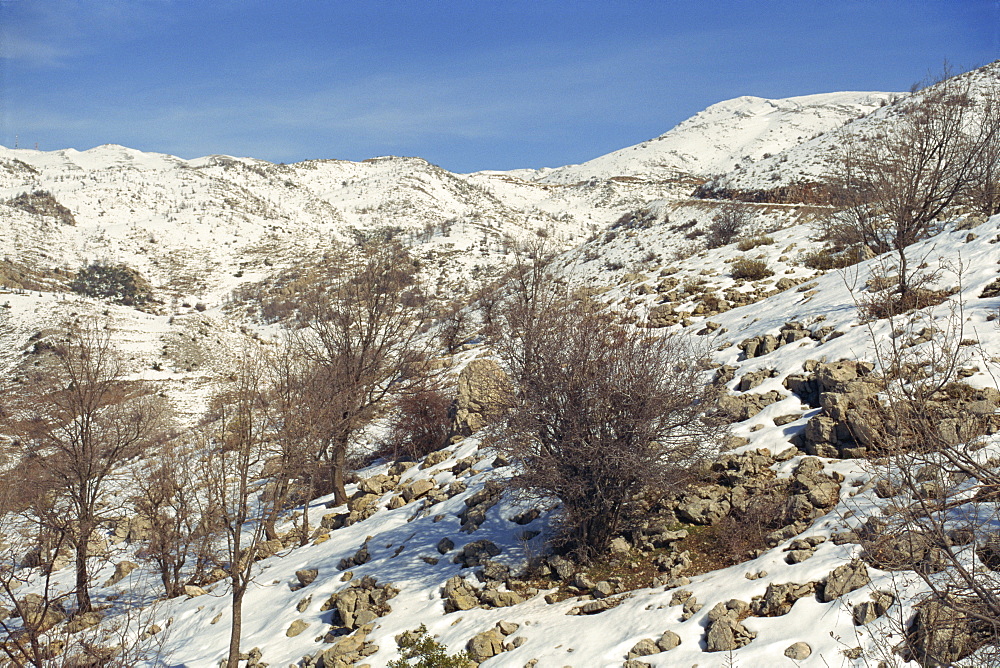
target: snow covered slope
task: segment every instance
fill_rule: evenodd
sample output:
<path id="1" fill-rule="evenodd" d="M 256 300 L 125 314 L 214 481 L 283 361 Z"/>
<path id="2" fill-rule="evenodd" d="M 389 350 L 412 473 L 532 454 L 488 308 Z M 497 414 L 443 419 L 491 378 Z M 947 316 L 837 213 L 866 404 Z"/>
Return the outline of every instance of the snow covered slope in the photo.
<path id="1" fill-rule="evenodd" d="M 866 136 L 888 131 L 898 114 L 904 113 L 907 105 L 917 102 L 937 89 L 935 84 L 914 94 L 898 94 L 889 98 L 893 103 L 880 107 L 863 117 L 848 119 L 846 124 L 829 128 L 817 136 L 807 136 L 806 141 L 792 145 L 763 159 L 737 169 L 728 166 L 725 174 L 709 185 L 736 191 L 749 191 L 768 190 L 797 183 L 822 182 L 828 177 L 840 148 L 849 135 Z M 961 84 L 969 83 L 971 98 L 978 104 L 995 97 L 1000 86 L 1000 60 L 959 76 L 955 80 Z"/>
<path id="2" fill-rule="evenodd" d="M 655 179 L 670 179 L 685 174 L 703 177 L 732 170 L 735 166 L 756 161 L 769 154 L 775 154 L 808 140 L 817 134 L 834 129 L 853 119 L 869 113 L 892 99 L 893 93 L 865 92 L 841 92 L 801 96 L 774 100 L 745 96 L 715 104 L 654 139 L 604 155 L 581 164 L 542 170 L 530 176 L 539 183 L 562 184 L 616 177 L 631 177 Z"/>

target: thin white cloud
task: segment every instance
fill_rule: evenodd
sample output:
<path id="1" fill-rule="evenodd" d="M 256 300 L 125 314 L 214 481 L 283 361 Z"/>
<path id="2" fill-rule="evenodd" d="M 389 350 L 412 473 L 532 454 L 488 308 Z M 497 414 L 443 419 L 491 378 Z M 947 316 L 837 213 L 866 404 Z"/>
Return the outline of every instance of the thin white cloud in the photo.
<path id="1" fill-rule="evenodd" d="M 69 50 L 50 42 L 32 39 L 21 35 L 11 34 L 10 29 L 5 29 L 0 34 L 0 58 L 11 61 L 23 61 L 32 66 L 57 66 L 62 64 L 63 60 L 70 55 Z"/>

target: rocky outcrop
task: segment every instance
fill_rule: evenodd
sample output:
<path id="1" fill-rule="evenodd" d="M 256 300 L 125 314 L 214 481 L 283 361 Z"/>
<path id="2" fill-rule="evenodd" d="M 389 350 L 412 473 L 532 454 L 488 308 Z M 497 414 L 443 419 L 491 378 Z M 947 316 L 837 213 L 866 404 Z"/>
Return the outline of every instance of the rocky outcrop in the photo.
<path id="1" fill-rule="evenodd" d="M 749 614 L 750 604 L 736 599 L 732 599 L 727 602 L 716 604 L 708 614 L 708 626 L 706 632 L 706 652 L 731 651 L 747 645 L 756 637 L 757 633 L 747 629 L 741 622 Z"/>
<path id="2" fill-rule="evenodd" d="M 524 642 L 524 638 L 515 638 L 512 642 L 505 639 L 517 631 L 520 625 L 500 620 L 494 627 L 471 638 L 465 647 L 470 658 L 476 663 L 480 663 L 503 652 L 513 650 Z"/>
<path id="3" fill-rule="evenodd" d="M 335 609 L 337 613 L 334 617 L 333 624 L 335 628 L 353 630 L 362 627 L 391 612 L 388 601 L 396 596 L 400 591 L 390 583 L 378 587 L 375 577 L 365 576 L 351 582 L 348 587 L 332 595 L 321 607 L 321 611 Z"/>
<path id="4" fill-rule="evenodd" d="M 457 395 L 454 406 L 453 428 L 456 433 L 468 436 L 480 430 L 485 424 L 490 411 L 497 407 L 502 400 L 509 382 L 506 375 L 497 363 L 490 359 L 474 359 L 459 374 Z"/>
<path id="5" fill-rule="evenodd" d="M 775 389 L 765 393 L 731 394 L 722 394 L 718 401 L 720 409 L 729 414 L 734 421 L 743 421 L 752 417 L 768 406 L 785 398 L 783 394 Z"/>
<path id="6" fill-rule="evenodd" d="M 870 583 L 866 564 L 859 560 L 853 560 L 834 569 L 828 576 L 820 592 L 819 599 L 824 602 L 833 601 L 845 594 L 858 589 Z"/>
<path id="7" fill-rule="evenodd" d="M 949 666 L 967 657 L 984 644 L 993 634 L 991 629 L 987 634 L 980 628 L 980 623 L 973 619 L 965 609 L 966 605 L 963 601 L 951 606 L 948 601 L 937 599 L 930 599 L 918 605 L 913 621 L 908 630 L 905 660 L 914 660 L 926 667 Z"/>
<path id="8" fill-rule="evenodd" d="M 827 364 L 811 361 L 804 365 L 806 373 L 791 375 L 784 380 L 784 386 L 810 405 L 823 410 L 809 420 L 805 429 L 798 437 L 797 445 L 808 454 L 826 457 L 857 458 L 888 447 L 877 426 L 884 420 L 885 408 L 877 396 L 884 384 L 882 377 L 874 373 L 874 365 L 870 363 L 846 360 Z M 958 444 L 985 433 L 994 433 L 1000 426 L 995 413 L 1000 402 L 1000 392 L 990 389 L 979 389 L 953 384 L 948 391 L 941 391 L 920 409 L 937 425 L 939 444 Z"/>
<path id="9" fill-rule="evenodd" d="M 455 576 L 446 581 L 441 593 L 446 613 L 472 609 L 477 607 L 490 608 L 510 607 L 524 602 L 526 598 L 519 593 L 502 587 L 500 582 L 493 580 L 488 580 L 484 588 L 478 589 L 461 576 Z M 530 596 L 538 592 L 534 589 L 526 589 L 525 594 Z"/>
<path id="10" fill-rule="evenodd" d="M 755 616 L 770 617 L 781 616 L 789 613 L 796 600 L 802 598 L 815 595 L 818 586 L 813 581 L 804 584 L 792 583 L 770 583 L 763 595 L 753 597 L 751 601 L 751 611 Z"/>

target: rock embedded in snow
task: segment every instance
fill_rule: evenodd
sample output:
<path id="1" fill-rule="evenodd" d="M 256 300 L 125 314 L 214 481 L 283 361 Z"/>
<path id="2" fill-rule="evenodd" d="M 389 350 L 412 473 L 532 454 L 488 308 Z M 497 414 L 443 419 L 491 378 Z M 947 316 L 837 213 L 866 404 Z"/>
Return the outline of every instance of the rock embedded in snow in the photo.
<path id="1" fill-rule="evenodd" d="M 658 653 L 661 651 L 653 640 L 649 639 L 643 639 L 636 643 L 629 651 L 627 655 L 628 660 L 641 656 L 647 656 Z"/>
<path id="2" fill-rule="evenodd" d="M 286 637 L 294 637 L 299 635 L 309 627 L 309 624 L 303 620 L 297 619 L 292 622 L 286 631 Z"/>
<path id="3" fill-rule="evenodd" d="M 656 645 L 659 651 L 663 652 L 671 650 L 677 647 L 681 644 L 681 639 L 679 635 L 672 631 L 666 630 L 656 642 Z"/>
<path id="4" fill-rule="evenodd" d="M 809 657 L 812 652 L 812 648 L 806 643 L 801 641 L 792 644 L 784 650 L 784 655 L 793 660 L 800 661 Z"/>
<path id="5" fill-rule="evenodd" d="M 504 637 L 498 628 L 492 628 L 484 632 L 475 635 L 466 645 L 466 649 L 471 659 L 475 662 L 480 663 L 504 651 Z"/>
<path id="6" fill-rule="evenodd" d="M 750 612 L 750 604 L 737 599 L 732 599 L 727 602 L 716 604 L 708 614 L 709 624 L 706 633 L 706 651 L 712 652 L 723 651 L 731 651 L 747 645 L 756 637 L 757 633 L 749 630 L 741 623 L 741 619 Z"/>
<path id="7" fill-rule="evenodd" d="M 299 583 L 300 587 L 305 587 L 313 583 L 318 576 L 318 569 L 300 569 L 295 572 L 295 575 Z"/>
<path id="8" fill-rule="evenodd" d="M 134 570 L 140 566 L 134 562 L 125 560 L 116 564 L 114 573 L 104 584 L 105 587 L 114 585 L 120 582 L 130 574 Z"/>
<path id="9" fill-rule="evenodd" d="M 868 584 L 870 580 L 866 564 L 860 560 L 854 560 L 836 568 L 829 574 L 820 594 L 821 601 L 826 602 L 834 601 L 842 595 L 858 589 Z"/>

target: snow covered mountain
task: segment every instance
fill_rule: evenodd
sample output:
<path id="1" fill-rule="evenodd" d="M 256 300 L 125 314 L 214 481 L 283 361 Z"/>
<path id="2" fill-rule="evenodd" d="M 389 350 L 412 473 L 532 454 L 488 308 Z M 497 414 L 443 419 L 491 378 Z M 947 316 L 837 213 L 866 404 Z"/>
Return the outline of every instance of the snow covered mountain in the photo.
<path id="1" fill-rule="evenodd" d="M 788 149 L 877 109 L 894 97 L 891 93 L 842 92 L 801 96 L 775 100 L 746 96 L 714 104 L 660 136 L 637 145 L 625 148 L 577 165 L 541 170 L 525 177 L 542 183 L 563 184 L 616 177 L 631 177 L 649 179 L 670 179 L 682 175 L 707 177 Z"/>
<path id="2" fill-rule="evenodd" d="M 914 94 L 896 94 L 889 96 L 880 96 L 880 106 L 871 113 L 847 119 L 840 127 L 831 127 L 821 134 L 806 136 L 804 141 L 786 147 L 779 151 L 770 151 L 771 155 L 737 167 L 727 166 L 724 173 L 707 185 L 718 189 L 744 193 L 763 192 L 793 185 L 822 182 L 828 178 L 841 148 L 849 136 L 869 136 L 889 131 L 898 114 L 905 113 L 906 104 L 919 103 L 925 96 L 935 94 L 939 85 L 933 85 Z M 995 99 L 997 88 L 1000 84 L 1000 60 L 958 76 L 948 84 L 968 85 L 970 98 L 976 105 Z"/>

